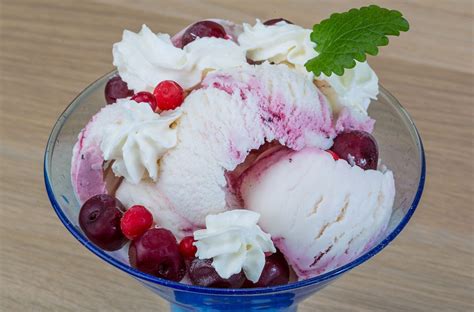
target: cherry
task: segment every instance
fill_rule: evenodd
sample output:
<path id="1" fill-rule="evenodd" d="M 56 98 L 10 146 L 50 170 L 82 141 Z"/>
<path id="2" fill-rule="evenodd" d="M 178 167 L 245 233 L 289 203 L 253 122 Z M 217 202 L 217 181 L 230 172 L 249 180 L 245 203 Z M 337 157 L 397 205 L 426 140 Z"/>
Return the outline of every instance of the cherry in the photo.
<path id="1" fill-rule="evenodd" d="M 179 282 L 184 276 L 186 272 L 186 267 L 184 261 L 179 252 L 177 242 L 175 236 L 169 230 L 161 228 L 154 228 L 148 230 L 140 237 L 132 241 L 129 248 L 129 259 L 131 266 L 145 273 L 153 275 L 157 277 Z"/>
<path id="2" fill-rule="evenodd" d="M 224 38 L 226 37 L 226 33 L 222 25 L 212 21 L 201 21 L 194 24 L 187 28 L 182 37 L 182 47 L 183 47 L 190 43 L 198 38 L 209 37 Z"/>
<path id="3" fill-rule="evenodd" d="M 194 258 L 197 251 L 197 247 L 193 245 L 195 241 L 193 236 L 187 236 L 182 239 L 179 245 L 179 250 L 182 256 L 186 259 L 190 259 Z"/>
<path id="4" fill-rule="evenodd" d="M 334 140 L 334 143 L 331 149 L 334 152 L 341 158 L 349 162 L 349 164 L 358 166 L 365 170 L 370 169 L 377 170 L 378 156 L 378 147 L 375 138 L 367 132 L 356 130 L 340 133 Z"/>
<path id="5" fill-rule="evenodd" d="M 287 284 L 289 281 L 289 267 L 283 255 L 279 252 L 277 252 L 265 258 L 265 265 L 263 269 L 262 273 L 257 283 L 253 283 L 247 279 L 244 285 L 245 288 L 263 287 L 267 287 Z"/>
<path id="6" fill-rule="evenodd" d="M 170 80 L 164 80 L 157 85 L 154 89 L 153 94 L 156 100 L 157 106 L 160 110 L 172 110 L 180 106 L 184 100 L 184 92 L 181 86 L 177 82 Z"/>
<path id="7" fill-rule="evenodd" d="M 128 89 L 128 87 L 127 83 L 122 80 L 120 76 L 113 76 L 107 83 L 104 91 L 107 104 L 111 104 L 116 102 L 117 99 L 124 98 L 128 97 L 133 95 L 133 91 Z"/>
<path id="8" fill-rule="evenodd" d="M 330 150 L 326 150 L 326 153 L 327 151 L 330 155 L 331 153 L 331 155 L 335 161 L 339 160 L 340 158 L 334 151 Z"/>
<path id="9" fill-rule="evenodd" d="M 157 106 L 155 97 L 154 96 L 152 93 L 144 91 L 136 93 L 132 96 L 131 100 L 133 100 L 138 103 L 144 103 L 142 102 L 149 103 L 153 111 L 156 111 Z"/>
<path id="10" fill-rule="evenodd" d="M 152 226 L 153 222 L 153 216 L 144 206 L 136 205 L 129 208 L 124 214 L 121 220 L 120 226 L 123 233 L 128 239 L 132 240 L 140 236 Z"/>
<path id="11" fill-rule="evenodd" d="M 82 206 L 79 215 L 79 225 L 84 232 L 88 239 L 101 248 L 108 251 L 112 251 L 120 249 L 127 241 L 120 229 L 120 220 L 125 209 L 119 200 L 107 194 L 101 194 L 89 198 Z"/>
<path id="12" fill-rule="evenodd" d="M 264 22 L 263 24 L 269 26 L 276 24 L 279 22 L 283 21 L 287 23 L 288 24 L 293 24 L 292 22 L 282 18 L 273 18 L 275 19 L 271 19 Z"/>
<path id="13" fill-rule="evenodd" d="M 243 285 L 245 281 L 245 277 L 242 271 L 239 273 L 232 275 L 229 279 L 224 279 L 218 275 L 215 269 L 212 265 L 212 260 L 208 259 L 203 259 L 195 258 L 191 263 L 189 269 L 189 276 L 193 284 L 201 286 L 219 288 L 239 288 Z"/>

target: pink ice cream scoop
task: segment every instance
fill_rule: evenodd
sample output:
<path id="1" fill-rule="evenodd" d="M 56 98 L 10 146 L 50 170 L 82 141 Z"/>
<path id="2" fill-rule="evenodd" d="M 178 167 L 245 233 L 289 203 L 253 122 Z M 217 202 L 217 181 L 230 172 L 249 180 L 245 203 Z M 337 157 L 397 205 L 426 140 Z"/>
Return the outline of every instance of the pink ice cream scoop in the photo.
<path id="1" fill-rule="evenodd" d="M 102 140 L 102 126 L 109 122 L 114 110 L 107 106 L 94 116 L 91 120 L 79 134 L 78 139 L 73 149 L 73 154 L 71 167 L 72 185 L 81 204 L 94 195 L 106 193 L 106 186 L 103 167 L 104 160 L 100 148 L 100 144 Z"/>

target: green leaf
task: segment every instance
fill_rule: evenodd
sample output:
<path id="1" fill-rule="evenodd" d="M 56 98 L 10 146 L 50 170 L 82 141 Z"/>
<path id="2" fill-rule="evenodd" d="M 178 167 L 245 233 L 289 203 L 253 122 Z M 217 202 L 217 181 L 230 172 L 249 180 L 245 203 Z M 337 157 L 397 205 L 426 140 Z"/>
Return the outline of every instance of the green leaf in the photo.
<path id="1" fill-rule="evenodd" d="M 404 18 L 400 12 L 379 7 L 374 5 L 357 9 L 352 9 L 347 12 L 332 14 L 329 19 L 324 20 L 319 24 L 314 25 L 310 38 L 316 45 L 315 50 L 319 53 L 316 57 L 306 62 L 305 66 L 308 72 L 313 72 L 317 77 L 323 73 L 329 77 L 332 73 L 339 75 L 343 75 L 345 69 L 353 68 L 356 64 L 355 60 L 362 62 L 366 60 L 366 54 L 373 55 L 378 55 L 378 46 L 386 46 L 389 42 L 388 35 L 399 36 L 400 31 L 408 31 L 409 27 L 408 21 Z"/>

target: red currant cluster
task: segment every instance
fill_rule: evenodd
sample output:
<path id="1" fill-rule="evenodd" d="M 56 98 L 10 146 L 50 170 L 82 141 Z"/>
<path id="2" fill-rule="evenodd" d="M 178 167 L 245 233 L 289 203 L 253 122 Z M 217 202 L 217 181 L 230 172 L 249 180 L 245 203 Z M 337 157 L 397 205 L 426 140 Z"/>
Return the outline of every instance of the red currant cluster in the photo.
<path id="1" fill-rule="evenodd" d="M 127 83 L 122 80 L 120 76 L 115 76 L 109 80 L 105 88 L 105 97 L 108 104 L 115 103 L 117 99 L 129 97 L 131 96 L 131 100 L 140 103 L 144 102 L 149 104 L 153 111 L 173 110 L 180 106 L 184 100 L 185 96 L 185 92 L 177 82 L 170 80 L 161 81 L 154 89 L 153 93 L 145 91 L 138 92 L 134 94 L 133 91 L 128 89 Z"/>

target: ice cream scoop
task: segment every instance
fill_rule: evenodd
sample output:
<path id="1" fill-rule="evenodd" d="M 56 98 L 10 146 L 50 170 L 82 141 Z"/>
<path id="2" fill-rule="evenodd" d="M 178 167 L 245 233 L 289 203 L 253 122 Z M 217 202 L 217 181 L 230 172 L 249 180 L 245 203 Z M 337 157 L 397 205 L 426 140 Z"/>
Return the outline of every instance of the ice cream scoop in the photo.
<path id="1" fill-rule="evenodd" d="M 102 127 L 106 124 L 111 123 L 113 119 L 120 115 L 119 110 L 116 110 L 114 105 L 108 105 L 95 115 L 92 118 L 86 126 L 80 132 L 76 143 L 73 148 L 73 153 L 71 163 L 71 179 L 74 190 L 81 204 L 91 197 L 95 195 L 101 194 L 106 192 L 106 186 L 103 167 L 104 159 L 100 147 L 103 137 Z"/>
<path id="2" fill-rule="evenodd" d="M 351 166 L 344 160 L 335 161 L 329 153 L 313 148 L 306 148 L 300 151 L 294 151 L 281 149 L 259 160 L 242 174 L 240 191 L 247 208 L 261 214 L 260 225 L 264 231 L 270 234 L 275 244 L 282 252 L 300 279 L 309 278 L 350 262 L 375 243 L 386 228 L 391 215 L 395 192 L 393 174 L 389 171 L 363 170 L 356 166 Z"/>

